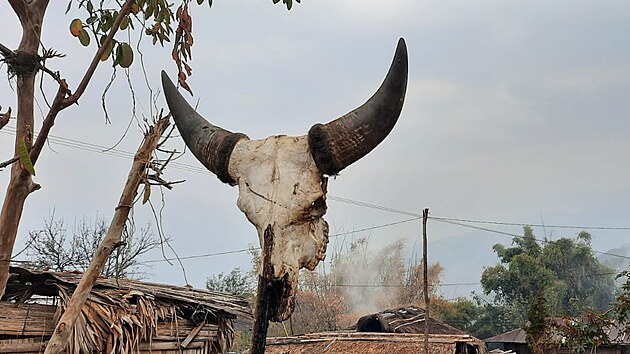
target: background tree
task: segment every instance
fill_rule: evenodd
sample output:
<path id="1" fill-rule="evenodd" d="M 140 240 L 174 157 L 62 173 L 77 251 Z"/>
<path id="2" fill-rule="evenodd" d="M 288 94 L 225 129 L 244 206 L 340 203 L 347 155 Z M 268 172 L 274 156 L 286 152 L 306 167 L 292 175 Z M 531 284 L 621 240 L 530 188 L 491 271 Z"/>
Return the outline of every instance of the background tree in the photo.
<path id="1" fill-rule="evenodd" d="M 104 218 L 97 215 L 93 221 L 85 217 L 74 224 L 71 230 L 63 219 L 58 219 L 52 214 L 49 219 L 44 220 L 44 228 L 29 231 L 29 240 L 25 251 L 29 259 L 28 265 L 35 268 L 56 271 L 79 271 L 84 272 L 88 267 L 93 255 L 107 233 L 109 222 Z M 121 238 L 122 245 L 116 249 L 108 259 L 103 268 L 102 275 L 110 277 L 136 278 L 142 276 L 138 257 L 160 246 L 161 242 L 150 230 L 150 224 L 138 230 L 133 223 L 128 222 Z"/>
<path id="2" fill-rule="evenodd" d="M 585 232 L 581 232 L 574 239 L 562 238 L 555 240 L 544 240 L 544 246 L 540 245 L 530 227 L 524 227 L 524 237 L 515 237 L 513 241 L 514 246 L 507 248 L 499 243 L 493 247 L 501 263 L 495 266 L 487 268 L 482 274 L 481 281 L 485 294 L 493 296 L 493 305 L 509 309 L 522 309 L 509 313 L 513 323 L 518 326 L 523 326 L 528 322 L 532 330 L 544 325 L 541 319 L 550 316 L 571 315 L 582 311 L 587 308 L 603 309 L 613 301 L 615 292 L 614 272 L 603 264 L 594 256 L 590 243 L 591 236 Z"/>
<path id="3" fill-rule="evenodd" d="M 243 271 L 238 267 L 226 274 L 222 272 L 216 275 L 209 276 L 206 282 L 206 288 L 212 291 L 228 293 L 243 296 L 247 298 L 253 298 L 256 288 L 255 280 L 250 273 Z"/>
<path id="4" fill-rule="evenodd" d="M 626 279 L 621 287 L 621 291 L 612 304 L 606 311 L 595 311 L 588 309 L 578 316 L 573 316 L 553 325 L 552 328 L 560 333 L 566 340 L 566 346 L 573 352 L 579 353 L 588 350 L 593 351 L 598 345 L 626 339 L 630 336 L 630 270 L 626 270 L 621 272 L 617 275 L 617 279 Z M 617 336 L 613 337 L 610 336 L 611 328 L 616 328 Z"/>

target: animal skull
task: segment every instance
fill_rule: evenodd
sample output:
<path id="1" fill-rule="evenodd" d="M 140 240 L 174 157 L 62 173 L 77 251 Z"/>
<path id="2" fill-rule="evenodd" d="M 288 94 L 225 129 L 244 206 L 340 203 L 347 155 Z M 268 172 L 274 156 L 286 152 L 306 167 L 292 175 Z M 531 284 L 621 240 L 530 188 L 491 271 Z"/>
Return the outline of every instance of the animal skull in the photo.
<path id="1" fill-rule="evenodd" d="M 407 55 L 405 41 L 400 38 L 392 65 L 382 85 L 365 104 L 332 122 L 314 125 L 307 135 L 295 137 L 281 135 L 259 140 L 251 140 L 244 134 L 230 132 L 211 124 L 198 114 L 179 93 L 166 74 L 162 71 L 162 79 L 165 95 L 173 117 L 184 140 L 195 156 L 224 183 L 238 185 L 239 193 L 237 205 L 257 230 L 264 257 L 268 253 L 268 259 L 262 259 L 270 267 L 271 279 L 278 287 L 277 291 L 278 298 L 272 301 L 271 320 L 280 321 L 287 319 L 293 312 L 298 273 L 301 268 L 313 270 L 324 257 L 328 240 L 328 226 L 323 217 L 326 211 L 325 201 L 327 181 L 326 175 L 334 175 L 371 151 L 385 138 L 395 125 L 403 105 L 407 81 Z"/>

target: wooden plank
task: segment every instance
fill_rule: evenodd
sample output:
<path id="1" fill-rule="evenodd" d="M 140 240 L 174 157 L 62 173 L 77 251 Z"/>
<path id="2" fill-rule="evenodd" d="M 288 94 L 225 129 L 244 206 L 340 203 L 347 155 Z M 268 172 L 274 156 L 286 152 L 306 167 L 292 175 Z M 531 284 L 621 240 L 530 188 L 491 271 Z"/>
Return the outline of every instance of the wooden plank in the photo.
<path id="1" fill-rule="evenodd" d="M 0 302 L 0 323 L 3 323 L 0 327 L 0 334 L 15 336 L 21 335 L 28 336 L 50 336 L 54 328 L 54 314 L 56 310 L 55 306 L 36 304 L 23 304 L 18 307 L 15 303 L 4 302 Z"/>
<path id="2" fill-rule="evenodd" d="M 189 334 L 182 343 L 181 346 L 183 348 L 187 348 L 187 347 L 190 343 L 197 335 L 204 326 L 206 324 L 203 322 L 193 328 Z"/>
<path id="3" fill-rule="evenodd" d="M 0 353 L 39 353 L 45 349 L 46 342 L 37 342 L 30 340 L 0 340 Z"/>
<path id="4" fill-rule="evenodd" d="M 140 351 L 161 350 L 180 350 L 181 348 L 179 343 L 175 342 L 161 342 L 153 341 L 152 343 L 144 342 L 140 343 L 139 348 Z M 189 344 L 187 349 L 203 348 L 207 343 L 204 341 L 194 341 Z"/>

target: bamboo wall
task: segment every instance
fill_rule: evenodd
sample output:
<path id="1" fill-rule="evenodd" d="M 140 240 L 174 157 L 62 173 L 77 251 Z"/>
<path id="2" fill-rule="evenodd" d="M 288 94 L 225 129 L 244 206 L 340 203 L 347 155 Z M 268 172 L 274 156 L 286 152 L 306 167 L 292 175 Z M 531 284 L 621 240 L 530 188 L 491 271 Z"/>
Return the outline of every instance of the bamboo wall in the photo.
<path id="1" fill-rule="evenodd" d="M 56 306 L 33 304 L 23 304 L 18 307 L 13 303 L 0 302 L 0 353 L 18 353 L 23 354 L 42 353 L 44 348 L 54 329 L 54 319 Z M 139 347 L 140 353 L 177 354 L 202 354 L 219 353 L 212 344 L 217 340 L 218 325 L 206 324 L 196 326 L 189 320 L 179 318 L 171 322 L 157 322 L 156 333 L 150 343 L 142 342 Z M 181 348 L 181 344 L 185 344 L 186 348 Z"/>

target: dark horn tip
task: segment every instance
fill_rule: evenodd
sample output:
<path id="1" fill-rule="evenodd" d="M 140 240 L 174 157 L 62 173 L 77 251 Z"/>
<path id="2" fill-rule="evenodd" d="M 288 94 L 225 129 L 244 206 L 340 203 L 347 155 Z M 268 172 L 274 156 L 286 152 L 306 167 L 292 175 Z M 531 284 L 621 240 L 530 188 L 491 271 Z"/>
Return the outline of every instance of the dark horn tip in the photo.
<path id="1" fill-rule="evenodd" d="M 335 175 L 348 166 L 361 158 L 371 151 L 384 140 L 394 127 L 402 110 L 406 91 L 408 75 L 408 65 L 407 48 L 404 39 L 400 38 L 389 70 L 383 82 L 374 95 L 363 105 L 341 117 L 326 124 L 316 124 L 310 129 L 308 136 L 311 153 L 321 173 L 328 175 Z"/>
<path id="2" fill-rule="evenodd" d="M 163 88 L 167 88 L 165 87 L 168 86 L 175 87 L 167 73 L 163 70 L 161 72 L 161 79 Z"/>

